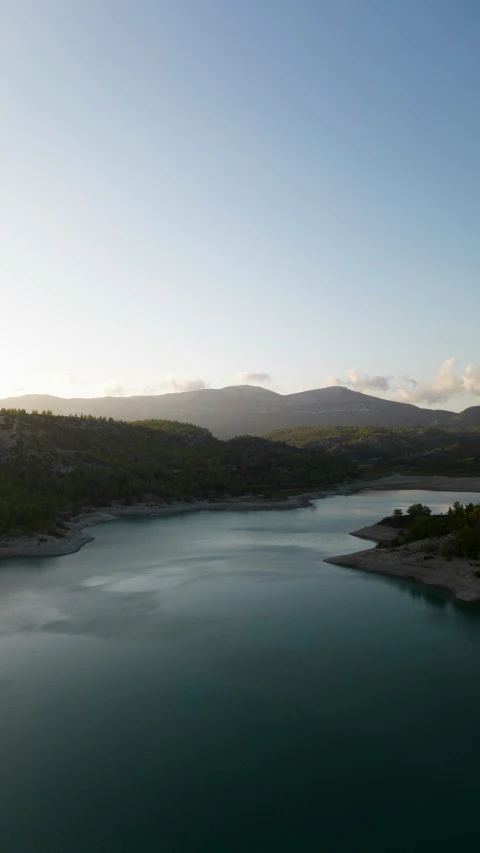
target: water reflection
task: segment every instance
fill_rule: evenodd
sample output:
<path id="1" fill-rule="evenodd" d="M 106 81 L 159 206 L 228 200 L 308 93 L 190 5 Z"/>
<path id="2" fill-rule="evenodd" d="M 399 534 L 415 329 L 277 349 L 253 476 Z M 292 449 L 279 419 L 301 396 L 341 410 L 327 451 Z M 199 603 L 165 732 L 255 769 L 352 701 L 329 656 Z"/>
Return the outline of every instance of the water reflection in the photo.
<path id="1" fill-rule="evenodd" d="M 450 604 L 453 604 L 457 601 L 449 595 L 447 591 L 441 589 L 423 585 L 414 581 L 410 581 L 408 584 L 408 592 L 413 599 L 420 599 L 437 608 L 444 609 Z"/>

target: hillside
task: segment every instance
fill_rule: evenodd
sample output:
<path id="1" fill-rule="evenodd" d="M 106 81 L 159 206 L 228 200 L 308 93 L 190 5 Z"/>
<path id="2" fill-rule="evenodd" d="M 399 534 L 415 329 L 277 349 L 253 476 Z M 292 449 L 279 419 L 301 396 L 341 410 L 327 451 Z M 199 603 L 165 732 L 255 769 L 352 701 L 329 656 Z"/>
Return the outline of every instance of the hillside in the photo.
<path id="1" fill-rule="evenodd" d="M 478 427 L 480 426 L 480 406 L 474 406 L 466 409 L 462 412 L 455 415 L 454 418 L 454 425 L 461 429 L 465 428 Z"/>
<path id="2" fill-rule="evenodd" d="M 151 396 L 80 398 L 67 399 L 45 395 L 28 395 L 0 400 L 0 407 L 42 411 L 49 410 L 58 415 L 83 414 L 129 421 L 162 418 L 193 423 L 206 428 L 219 438 L 228 438 L 242 434 L 262 434 L 274 429 L 298 426 L 332 426 L 336 425 L 369 426 L 480 426 L 480 407 L 474 407 L 459 415 L 448 411 L 424 409 L 413 405 L 386 400 L 338 386 L 286 395 L 282 395 L 266 389 L 248 385 Z"/>
<path id="3" fill-rule="evenodd" d="M 400 473 L 408 471 L 436 474 L 480 474 L 480 430 L 443 429 L 436 427 L 319 427 L 311 426 L 279 429 L 266 433 L 265 437 L 274 441 L 282 441 L 299 448 L 320 448 L 328 453 L 345 456 L 361 466 L 385 466 Z"/>
<path id="4" fill-rule="evenodd" d="M 90 417 L 69 417 L 46 414 L 27 414 L 16 411 L 0 411 L 0 533 L 57 529 L 60 520 L 86 506 L 105 506 L 114 502 L 191 500 L 252 492 L 266 494 L 279 489 L 308 489 L 346 479 L 355 473 L 355 466 L 346 458 L 335 458 L 318 449 L 301 449 L 255 437 L 243 437 L 224 442 L 212 436 L 208 430 L 190 424 L 153 420 L 146 423 L 131 423 L 101 420 Z"/>

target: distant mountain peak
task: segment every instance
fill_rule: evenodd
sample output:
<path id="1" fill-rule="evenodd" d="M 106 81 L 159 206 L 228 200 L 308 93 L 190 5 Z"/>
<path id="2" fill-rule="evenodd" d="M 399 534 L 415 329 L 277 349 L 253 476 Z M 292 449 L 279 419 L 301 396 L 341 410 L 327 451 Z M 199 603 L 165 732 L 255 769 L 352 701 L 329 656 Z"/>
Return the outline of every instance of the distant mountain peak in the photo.
<path id="1" fill-rule="evenodd" d="M 430 410 L 365 394 L 343 386 L 333 386 L 283 395 L 259 385 L 231 385 L 221 389 L 208 389 L 151 396 L 80 398 L 67 399 L 46 395 L 24 395 L 0 400 L 0 408 L 24 408 L 28 411 L 48 409 L 55 414 L 90 414 L 128 421 L 157 418 L 188 422 L 208 429 L 221 439 L 248 433 L 263 434 L 279 428 L 302 426 L 460 426 L 480 426 L 480 407 L 473 407 L 459 414 L 442 410 Z"/>

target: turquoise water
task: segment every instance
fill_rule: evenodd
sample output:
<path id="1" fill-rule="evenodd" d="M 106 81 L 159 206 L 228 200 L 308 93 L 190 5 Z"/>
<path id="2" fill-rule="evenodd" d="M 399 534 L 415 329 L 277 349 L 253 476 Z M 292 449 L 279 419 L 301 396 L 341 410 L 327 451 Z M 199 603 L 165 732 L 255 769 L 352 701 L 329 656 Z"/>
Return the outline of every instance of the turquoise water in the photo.
<path id="1" fill-rule="evenodd" d="M 418 500 L 443 509 L 456 499 L 478 501 L 478 496 L 419 492 L 368 493 L 316 502 L 313 508 L 293 512 L 203 513 L 168 518 L 113 521 L 95 529 L 96 540 L 76 554 L 56 559 L 4 561 L 0 566 L 0 846 L 2 853 L 262 853 L 303 853 L 357 851 L 467 851 L 479 848 L 477 812 L 480 799 L 480 612 L 455 606 L 441 592 L 325 564 L 322 557 L 366 547 L 347 532 L 375 521 L 395 508 Z"/>

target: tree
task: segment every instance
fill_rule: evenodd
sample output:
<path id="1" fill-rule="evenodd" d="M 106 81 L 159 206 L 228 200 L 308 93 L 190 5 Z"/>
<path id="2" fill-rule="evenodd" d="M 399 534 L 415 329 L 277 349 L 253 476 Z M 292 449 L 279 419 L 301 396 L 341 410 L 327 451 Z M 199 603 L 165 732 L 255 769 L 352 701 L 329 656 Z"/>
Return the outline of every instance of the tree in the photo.
<path id="1" fill-rule="evenodd" d="M 411 505 L 407 510 L 407 514 L 412 517 L 427 516 L 431 516 L 432 512 L 431 508 L 426 505 L 420 503 L 416 503 Z"/>

